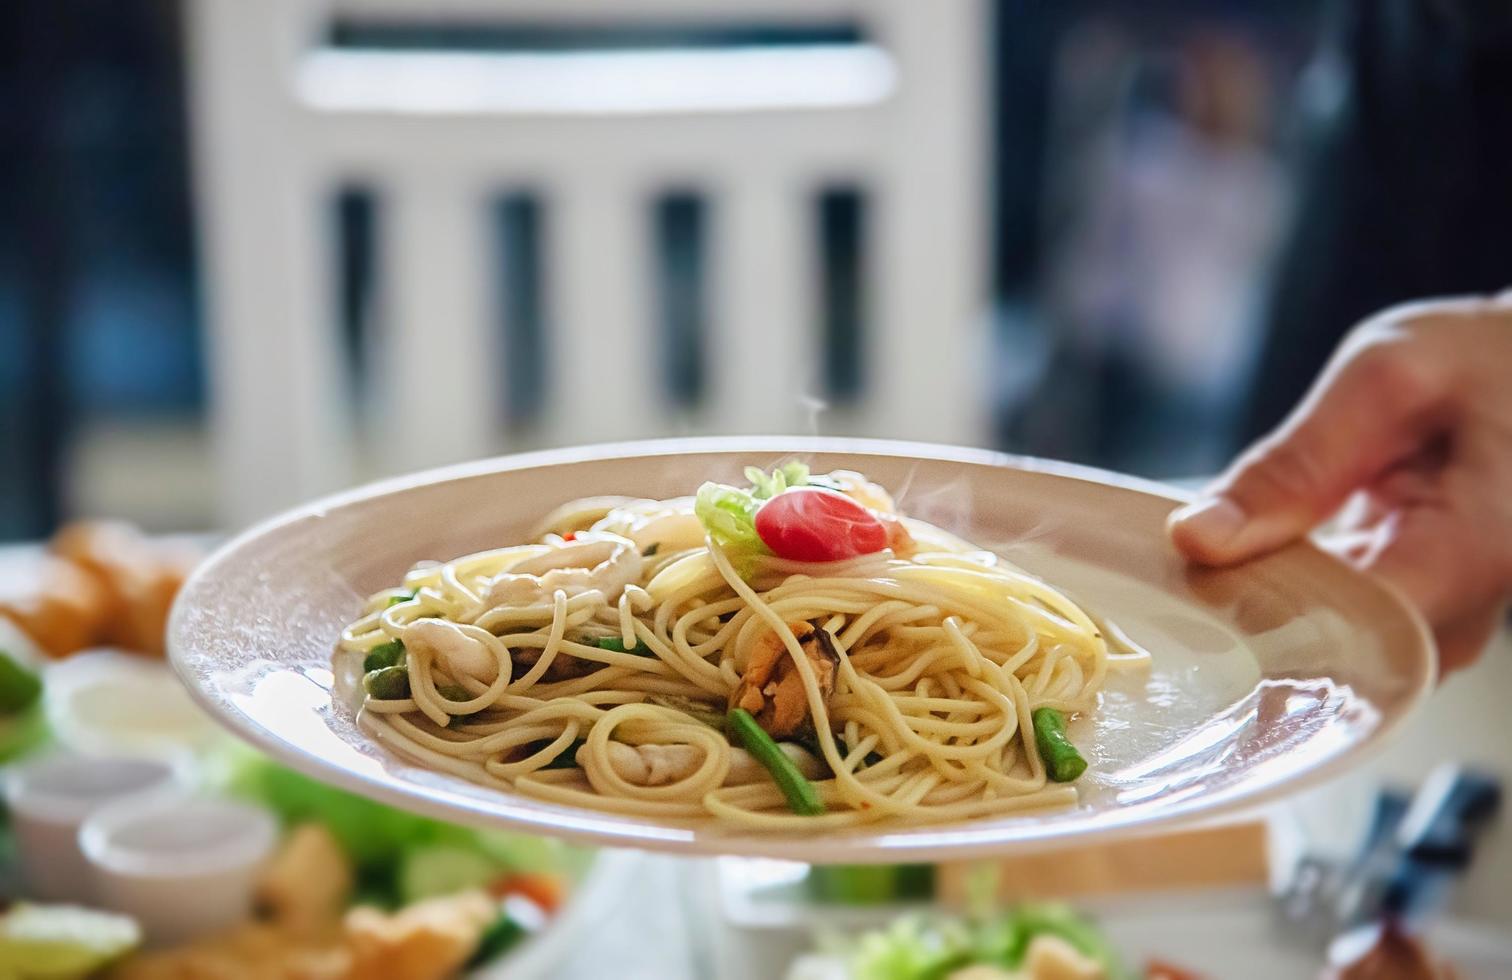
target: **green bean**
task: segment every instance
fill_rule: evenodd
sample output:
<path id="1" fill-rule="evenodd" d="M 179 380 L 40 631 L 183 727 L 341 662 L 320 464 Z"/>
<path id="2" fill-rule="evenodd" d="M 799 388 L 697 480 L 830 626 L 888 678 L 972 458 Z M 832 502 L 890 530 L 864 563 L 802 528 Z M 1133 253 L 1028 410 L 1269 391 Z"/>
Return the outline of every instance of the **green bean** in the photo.
<path id="1" fill-rule="evenodd" d="M 1048 707 L 1036 709 L 1032 714 L 1036 745 L 1045 766 L 1049 779 L 1056 782 L 1072 782 L 1086 770 L 1087 763 L 1066 735 L 1066 720 L 1064 714 L 1058 710 Z"/>
<path id="2" fill-rule="evenodd" d="M 401 666 L 389 666 L 365 674 L 363 684 L 365 689 L 370 696 L 378 700 L 398 700 L 410 697 L 410 685 L 407 667 Z"/>
<path id="3" fill-rule="evenodd" d="M 828 766 L 827 761 L 816 735 L 806 735 L 790 739 L 796 744 L 802 747 L 817 759 L 822 764 Z M 869 751 L 857 767 L 858 770 L 878 764 L 884 760 L 884 756 L 879 751 Z M 850 756 L 850 749 L 845 741 L 837 736 L 832 736 L 838 753 L 843 758 Z"/>
<path id="4" fill-rule="evenodd" d="M 373 647 L 365 656 L 363 665 L 365 674 L 385 668 L 396 666 L 401 663 L 405 650 L 403 643 L 399 640 L 392 640 Z"/>
<path id="5" fill-rule="evenodd" d="M 529 935 L 526 929 L 513 919 L 508 912 L 502 912 L 495 921 L 484 930 L 473 953 L 466 964 L 469 968 L 482 966 L 499 957 L 519 943 Z"/>
<path id="6" fill-rule="evenodd" d="M 578 768 L 576 757 L 577 752 L 586 744 L 585 740 L 580 739 L 572 741 L 569 746 L 543 767 L 543 769 L 557 769 Z M 542 743 L 543 746 L 550 743 Z"/>
<path id="7" fill-rule="evenodd" d="M 473 699 L 474 695 L 460 685 L 454 684 L 438 684 L 435 691 L 439 697 L 456 702 L 465 702 Z M 464 714 L 450 715 L 447 722 L 448 727 L 453 723 L 462 724 L 469 724 L 478 722 L 488 709 L 486 708 Z"/>
<path id="8" fill-rule="evenodd" d="M 728 712 L 727 721 L 730 730 L 757 761 L 768 771 L 786 799 L 791 810 L 796 814 L 808 816 L 823 814 L 826 808 L 813 785 L 748 711 L 736 707 Z"/>
<path id="9" fill-rule="evenodd" d="M 645 643 L 638 641 L 634 646 L 627 649 L 621 636 L 599 638 L 595 644 L 601 649 L 612 652 L 627 653 L 638 656 L 649 657 L 654 655 L 651 649 Z"/>

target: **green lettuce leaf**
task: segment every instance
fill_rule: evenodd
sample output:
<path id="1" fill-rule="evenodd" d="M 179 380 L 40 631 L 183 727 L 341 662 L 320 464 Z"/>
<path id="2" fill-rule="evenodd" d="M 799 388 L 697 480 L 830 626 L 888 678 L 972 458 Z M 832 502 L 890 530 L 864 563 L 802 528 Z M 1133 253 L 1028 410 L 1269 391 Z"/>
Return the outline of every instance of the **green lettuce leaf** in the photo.
<path id="1" fill-rule="evenodd" d="M 752 485 L 751 495 L 758 500 L 766 500 L 790 488 L 808 485 L 810 477 L 809 468 L 806 464 L 798 461 L 790 461 L 772 470 L 770 474 L 756 467 L 747 467 L 744 472 L 746 477 Z"/>
<path id="2" fill-rule="evenodd" d="M 42 692 L 42 684 L 36 671 L 30 669 L 23 660 L 4 649 L 0 649 L 0 716 L 9 716 L 21 713 L 39 700 Z"/>
<path id="3" fill-rule="evenodd" d="M 388 907 L 400 905 L 414 889 L 413 873 L 417 867 L 429 870 L 437 853 L 470 855 L 481 881 L 505 872 L 553 872 L 575 877 L 586 867 L 590 852 L 553 840 L 503 832 L 476 830 L 401 811 L 319 782 L 248 751 L 237 750 L 225 762 L 224 788 L 229 794 L 260 803 L 276 812 L 288 826 L 315 821 L 330 831 L 354 865 L 361 899 Z"/>
<path id="4" fill-rule="evenodd" d="M 754 518 L 761 504 L 751 492 L 729 486 L 706 481 L 699 489 L 695 499 L 695 513 L 709 535 L 719 545 L 729 551 L 757 553 L 766 553 L 767 549 L 755 529 Z"/>
<path id="5" fill-rule="evenodd" d="M 1009 971 L 1021 967 L 1031 940 L 1040 935 L 1056 935 L 1103 966 L 1110 980 L 1127 980 L 1131 976 L 1110 943 L 1094 924 L 1062 904 L 1026 904 L 1007 910 L 984 922 L 929 921 L 913 917 L 903 918 L 885 929 L 862 935 L 851 948 L 847 963 L 855 980 L 943 980 L 955 971 L 971 965 L 995 966 Z"/>
<path id="6" fill-rule="evenodd" d="M 931 924 L 909 917 L 895 922 L 886 929 L 866 934 L 859 939 L 849 963 L 850 975 L 857 980 L 943 980 L 951 973 L 970 965 L 969 937 L 965 928 L 957 924 Z"/>

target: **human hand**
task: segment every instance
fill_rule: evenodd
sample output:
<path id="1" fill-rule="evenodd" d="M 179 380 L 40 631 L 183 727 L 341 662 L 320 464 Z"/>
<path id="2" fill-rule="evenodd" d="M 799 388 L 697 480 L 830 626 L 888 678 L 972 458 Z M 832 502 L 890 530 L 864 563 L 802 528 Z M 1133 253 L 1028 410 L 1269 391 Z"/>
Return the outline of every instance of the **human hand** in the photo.
<path id="1" fill-rule="evenodd" d="M 1362 323 L 1347 338 L 1303 401 L 1280 428 L 1246 451 L 1200 498 L 1172 513 L 1168 528 L 1176 547 L 1194 562 L 1225 566 L 1268 552 L 1305 536 L 1329 517 L 1339 515 L 1339 531 L 1322 542 L 1362 569 L 1395 584 L 1420 610 L 1434 630 L 1444 674 L 1470 662 L 1481 652 L 1503 614 L 1512 584 L 1512 293 L 1495 298 L 1433 301 L 1392 308 Z"/>

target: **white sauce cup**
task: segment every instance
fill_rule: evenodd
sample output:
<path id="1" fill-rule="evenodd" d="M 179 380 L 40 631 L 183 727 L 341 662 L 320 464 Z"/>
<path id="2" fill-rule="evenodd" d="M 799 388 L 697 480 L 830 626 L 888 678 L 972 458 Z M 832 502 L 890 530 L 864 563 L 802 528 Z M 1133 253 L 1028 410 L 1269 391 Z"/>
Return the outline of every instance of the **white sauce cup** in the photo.
<path id="1" fill-rule="evenodd" d="M 85 903 L 94 902 L 93 875 L 79 848 L 79 830 L 91 815 L 116 802 L 136 798 L 170 797 L 180 789 L 182 768 L 160 759 L 49 755 L 10 767 L 4 775 L 4 795 L 10 811 L 22 879 L 29 896 L 42 901 Z"/>
<path id="2" fill-rule="evenodd" d="M 213 722 L 197 705 L 166 664 L 121 651 L 101 648 L 81 652 L 48 666 L 43 675 L 45 708 L 50 726 L 60 742 L 78 753 L 163 757 L 204 749 L 219 737 Z"/>
<path id="3" fill-rule="evenodd" d="M 250 916 L 256 877 L 276 846 L 278 823 L 267 810 L 238 801 L 194 798 L 129 800 L 100 810 L 85 822 L 78 840 L 93 870 L 97 897 L 104 906 L 131 916 L 139 922 L 150 945 L 169 945 L 233 926 Z"/>

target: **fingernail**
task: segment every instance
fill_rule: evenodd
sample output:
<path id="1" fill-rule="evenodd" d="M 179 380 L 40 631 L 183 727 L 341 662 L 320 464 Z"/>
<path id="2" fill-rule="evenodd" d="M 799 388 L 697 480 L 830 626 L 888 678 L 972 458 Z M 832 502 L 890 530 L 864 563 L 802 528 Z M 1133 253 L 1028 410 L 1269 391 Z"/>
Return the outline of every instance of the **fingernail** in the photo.
<path id="1" fill-rule="evenodd" d="M 1246 523 L 1246 515 L 1234 501 L 1226 497 L 1218 496 L 1197 500 L 1182 507 L 1171 514 L 1170 523 L 1173 528 L 1179 526 L 1185 534 L 1199 539 L 1207 546 L 1220 546 L 1236 536 Z"/>

